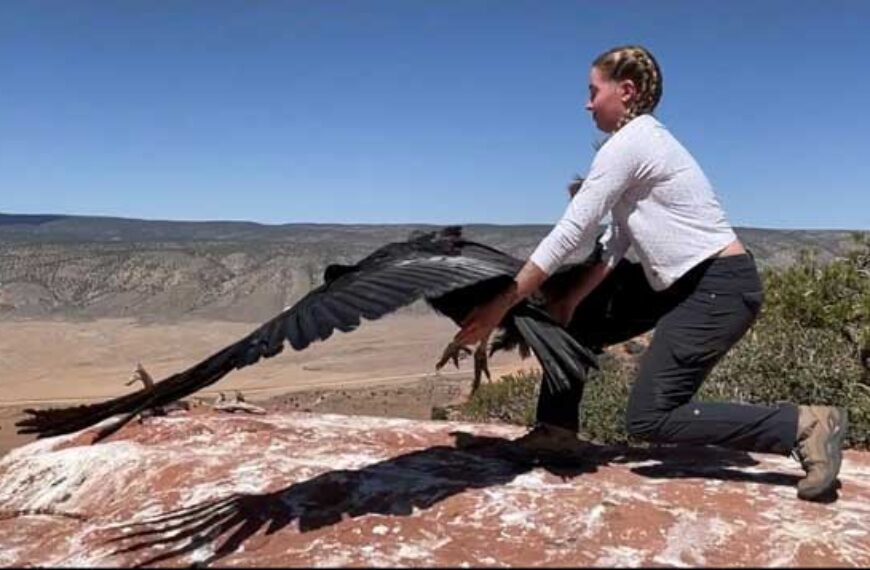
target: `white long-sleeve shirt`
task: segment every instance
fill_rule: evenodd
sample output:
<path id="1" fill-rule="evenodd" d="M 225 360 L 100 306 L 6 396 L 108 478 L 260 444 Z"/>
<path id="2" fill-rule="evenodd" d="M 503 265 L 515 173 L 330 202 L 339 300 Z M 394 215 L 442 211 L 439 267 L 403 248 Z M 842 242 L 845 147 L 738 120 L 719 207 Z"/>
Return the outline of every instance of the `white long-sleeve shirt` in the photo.
<path id="1" fill-rule="evenodd" d="M 597 152 L 585 181 L 554 228 L 540 243 L 529 258 L 549 276 L 579 244 L 590 238 L 607 212 L 612 212 L 612 224 L 604 245 L 604 259 L 611 268 L 623 257 L 628 247 L 632 246 L 652 287 L 662 291 L 697 264 L 725 247 L 736 238 L 706 176 L 692 156 L 657 119 L 645 113 L 632 120 L 611 136 Z"/>

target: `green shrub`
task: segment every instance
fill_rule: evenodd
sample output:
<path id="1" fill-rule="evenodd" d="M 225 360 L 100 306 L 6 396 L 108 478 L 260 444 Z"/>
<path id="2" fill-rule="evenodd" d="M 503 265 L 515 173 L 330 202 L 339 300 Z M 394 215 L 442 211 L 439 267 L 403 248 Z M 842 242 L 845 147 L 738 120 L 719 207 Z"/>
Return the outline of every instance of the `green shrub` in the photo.
<path id="1" fill-rule="evenodd" d="M 870 371 L 861 364 L 870 354 L 870 234 L 855 234 L 856 248 L 846 256 L 823 265 L 817 262 L 812 252 L 803 251 L 795 264 L 782 270 L 765 270 L 762 274 L 765 291 L 765 302 L 758 319 L 751 329 L 714 369 L 697 396 L 701 401 L 728 401 L 773 405 L 780 403 L 839 405 L 848 409 L 850 421 L 848 447 L 870 449 Z M 624 424 L 624 410 L 636 371 L 636 363 L 605 354 L 601 360 L 602 370 L 592 374 L 585 388 L 581 416 L 581 432 L 586 438 L 602 442 L 641 444 L 627 436 Z M 463 417 L 479 421 L 502 421 L 524 425 L 533 424 L 539 378 L 538 373 L 524 372 L 502 378 L 502 382 L 483 386 L 461 410 Z"/>
<path id="2" fill-rule="evenodd" d="M 471 421 L 486 422 L 496 421 L 527 426 L 534 424 L 538 389 L 541 375 L 529 370 L 521 370 L 516 373 L 502 376 L 498 382 L 488 383 L 482 383 L 473 397 L 460 406 L 459 412 L 462 417 Z"/>
<path id="3" fill-rule="evenodd" d="M 629 443 L 636 446 L 646 445 L 644 443 L 628 436 L 625 426 L 625 408 L 637 369 L 636 364 L 630 360 L 618 358 L 606 353 L 599 360 L 601 370 L 592 372 L 585 388 L 580 415 L 580 433 L 583 438 L 592 441 L 616 444 Z"/>
<path id="4" fill-rule="evenodd" d="M 812 250 L 801 251 L 798 262 L 786 270 L 765 272 L 765 312 L 806 328 L 830 330 L 840 334 L 857 349 L 870 347 L 870 233 L 855 233 L 853 237 L 855 248 L 844 257 L 823 265 L 817 262 Z"/>

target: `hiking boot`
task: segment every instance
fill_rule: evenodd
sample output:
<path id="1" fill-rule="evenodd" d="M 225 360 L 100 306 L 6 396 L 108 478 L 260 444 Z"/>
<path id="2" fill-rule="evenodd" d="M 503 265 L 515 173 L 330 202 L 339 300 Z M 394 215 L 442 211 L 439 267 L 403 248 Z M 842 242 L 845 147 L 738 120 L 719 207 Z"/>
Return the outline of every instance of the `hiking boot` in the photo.
<path id="1" fill-rule="evenodd" d="M 808 475 L 797 483 L 798 497 L 805 500 L 815 500 L 828 494 L 835 489 L 842 458 L 842 443 L 847 431 L 847 415 L 845 409 L 826 406 L 799 406 L 797 440 L 794 453 Z"/>
<path id="2" fill-rule="evenodd" d="M 583 451 L 584 443 L 579 440 L 576 433 L 572 430 L 541 422 L 525 435 L 511 442 L 520 450 L 533 455 L 566 454 L 571 454 Z"/>

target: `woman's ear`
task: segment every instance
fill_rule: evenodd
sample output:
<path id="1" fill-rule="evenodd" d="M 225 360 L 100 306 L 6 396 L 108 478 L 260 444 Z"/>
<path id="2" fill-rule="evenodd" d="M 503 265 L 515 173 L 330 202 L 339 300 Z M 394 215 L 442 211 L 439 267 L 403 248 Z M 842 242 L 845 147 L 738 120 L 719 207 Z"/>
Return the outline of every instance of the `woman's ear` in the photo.
<path id="1" fill-rule="evenodd" d="M 619 93 L 621 101 L 627 106 L 629 102 L 633 101 L 636 97 L 638 92 L 637 87 L 631 78 L 619 82 Z"/>

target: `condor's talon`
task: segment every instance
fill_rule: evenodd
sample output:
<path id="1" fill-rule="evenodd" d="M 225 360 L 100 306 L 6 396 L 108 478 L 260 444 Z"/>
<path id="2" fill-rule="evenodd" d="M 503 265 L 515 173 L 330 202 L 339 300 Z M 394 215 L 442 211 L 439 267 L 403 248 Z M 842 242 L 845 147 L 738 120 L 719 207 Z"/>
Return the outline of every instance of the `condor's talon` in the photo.
<path id="1" fill-rule="evenodd" d="M 452 360 L 456 368 L 459 369 L 459 360 L 471 354 L 473 352 L 466 347 L 453 341 L 451 341 L 444 350 L 440 359 L 436 364 L 435 369 L 439 370 L 446 364 L 448 360 Z"/>
<path id="2" fill-rule="evenodd" d="M 455 368 L 459 369 L 459 361 L 465 358 L 473 352 L 470 349 L 464 346 L 460 345 L 451 353 L 450 358 L 453 362 Z"/>

